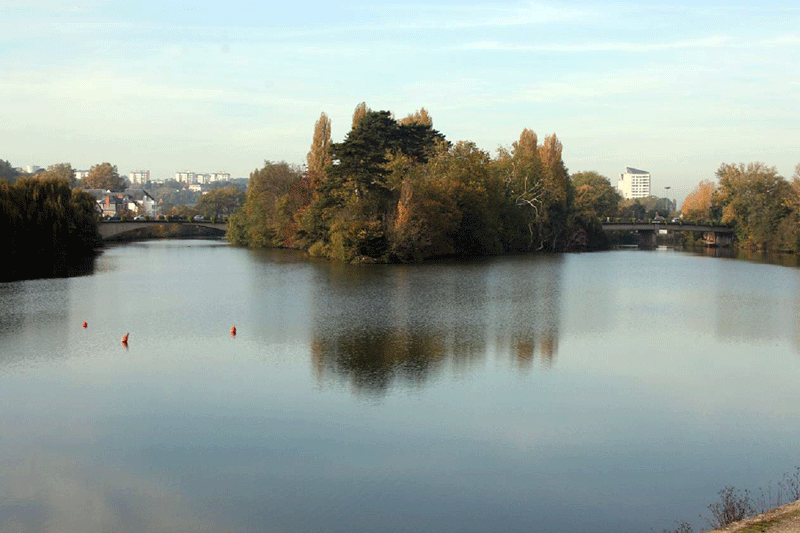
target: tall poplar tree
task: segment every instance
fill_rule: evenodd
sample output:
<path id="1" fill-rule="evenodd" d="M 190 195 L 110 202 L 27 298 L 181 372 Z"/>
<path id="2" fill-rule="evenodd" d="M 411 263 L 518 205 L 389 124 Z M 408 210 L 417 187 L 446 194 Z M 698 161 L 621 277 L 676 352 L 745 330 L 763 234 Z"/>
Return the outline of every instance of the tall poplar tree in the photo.
<path id="1" fill-rule="evenodd" d="M 406 116 L 406 117 L 397 122 L 401 125 L 409 125 L 416 124 L 433 127 L 433 122 L 427 110 L 424 107 L 419 110 Z"/>
<path id="2" fill-rule="evenodd" d="M 365 102 L 361 102 L 361 103 L 357 105 L 354 111 L 352 119 L 352 129 L 356 129 L 360 123 L 363 118 L 371 111 L 367 106 Z"/>
<path id="3" fill-rule="evenodd" d="M 331 164 L 331 121 L 324 111 L 315 125 L 313 138 L 310 150 L 307 156 L 307 167 L 309 178 L 313 187 L 316 187 L 322 178 L 325 168 Z"/>

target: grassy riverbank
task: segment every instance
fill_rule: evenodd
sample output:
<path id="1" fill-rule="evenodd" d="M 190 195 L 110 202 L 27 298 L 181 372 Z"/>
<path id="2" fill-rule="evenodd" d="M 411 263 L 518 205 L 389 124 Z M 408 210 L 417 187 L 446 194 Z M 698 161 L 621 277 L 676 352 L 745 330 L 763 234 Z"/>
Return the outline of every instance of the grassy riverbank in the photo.
<path id="1" fill-rule="evenodd" d="M 727 486 L 718 492 L 719 500 L 707 506 L 711 517 L 704 517 L 708 527 L 701 530 L 710 533 L 800 533 L 800 465 L 791 473 L 786 473 L 774 487 L 771 482 L 764 488 L 759 488 L 759 497 L 753 498 L 748 490 L 741 491 L 733 487 Z M 688 522 L 680 521 L 674 529 L 662 530 L 662 533 L 694 533 L 694 529 Z"/>
<path id="2" fill-rule="evenodd" d="M 747 519 L 732 523 L 722 528 L 714 530 L 708 533 L 791 533 L 800 532 L 800 500 L 798 500 Z"/>

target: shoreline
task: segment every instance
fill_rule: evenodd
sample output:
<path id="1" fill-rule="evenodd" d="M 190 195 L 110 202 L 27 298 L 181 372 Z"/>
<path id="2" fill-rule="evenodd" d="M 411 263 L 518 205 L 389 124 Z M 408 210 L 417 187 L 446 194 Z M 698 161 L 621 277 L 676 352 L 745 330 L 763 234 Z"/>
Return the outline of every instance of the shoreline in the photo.
<path id="1" fill-rule="evenodd" d="M 716 529 L 705 532 L 708 533 L 800 533 L 800 499 L 757 515 L 728 525 L 723 528 Z"/>

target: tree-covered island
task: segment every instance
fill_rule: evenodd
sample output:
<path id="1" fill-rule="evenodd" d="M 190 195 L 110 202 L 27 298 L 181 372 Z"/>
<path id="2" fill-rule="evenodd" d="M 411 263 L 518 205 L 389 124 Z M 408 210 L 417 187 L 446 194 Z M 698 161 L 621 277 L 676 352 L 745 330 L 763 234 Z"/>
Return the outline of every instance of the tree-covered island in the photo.
<path id="1" fill-rule="evenodd" d="M 287 247 L 305 249 L 310 255 L 352 262 L 413 262 L 445 257 L 470 257 L 518 252 L 601 249 L 608 244 L 598 220 L 615 214 L 619 197 L 606 178 L 589 172 L 571 179 L 562 159 L 562 145 L 554 133 L 541 142 L 533 131 L 525 129 L 509 149 L 499 149 L 496 158 L 467 141 L 452 143 L 434 128 L 425 108 L 397 121 L 389 111 L 371 111 L 363 102 L 355 110 L 352 127 L 342 142 L 332 143 L 330 121 L 324 112 L 317 121 L 305 172 L 285 163 L 268 162 L 251 174 L 244 205 L 230 218 L 228 236 L 232 243 L 260 247 Z"/>

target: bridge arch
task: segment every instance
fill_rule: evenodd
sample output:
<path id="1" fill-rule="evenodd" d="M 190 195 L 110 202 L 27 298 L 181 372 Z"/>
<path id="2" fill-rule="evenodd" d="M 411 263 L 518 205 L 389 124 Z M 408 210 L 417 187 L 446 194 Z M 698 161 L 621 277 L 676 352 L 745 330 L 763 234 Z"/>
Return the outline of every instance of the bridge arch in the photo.
<path id="1" fill-rule="evenodd" d="M 152 238 L 152 231 L 140 231 L 160 227 L 180 226 L 198 228 L 198 227 L 207 228 L 216 231 L 218 235 L 225 235 L 227 231 L 227 224 L 223 223 L 184 221 L 136 221 L 108 222 L 99 222 L 98 229 L 103 240 L 112 240 L 123 235 L 139 233 L 148 233 L 147 238 Z"/>

